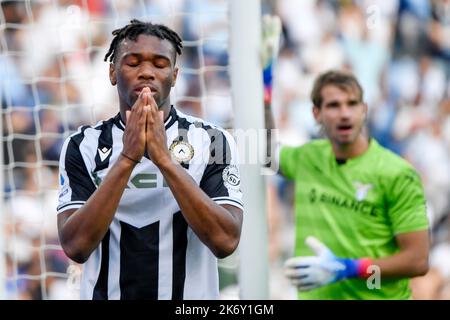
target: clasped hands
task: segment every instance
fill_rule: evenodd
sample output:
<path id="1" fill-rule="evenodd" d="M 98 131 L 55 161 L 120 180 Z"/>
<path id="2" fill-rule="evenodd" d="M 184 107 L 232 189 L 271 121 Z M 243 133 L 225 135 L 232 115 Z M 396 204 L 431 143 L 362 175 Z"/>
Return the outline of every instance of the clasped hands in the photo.
<path id="1" fill-rule="evenodd" d="M 145 87 L 140 93 L 136 101 L 130 110 L 126 110 L 126 125 L 123 140 L 123 153 L 126 158 L 132 159 L 136 162 L 140 161 L 146 150 L 151 159 L 157 166 L 165 161 L 170 160 L 171 156 L 167 148 L 167 141 L 164 123 L 164 116 L 163 111 L 159 110 L 156 102 L 149 88 Z"/>

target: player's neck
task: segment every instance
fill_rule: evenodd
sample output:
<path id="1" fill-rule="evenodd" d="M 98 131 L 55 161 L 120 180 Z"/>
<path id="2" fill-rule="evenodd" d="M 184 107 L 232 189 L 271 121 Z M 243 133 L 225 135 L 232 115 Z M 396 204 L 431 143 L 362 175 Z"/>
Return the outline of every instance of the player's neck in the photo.
<path id="1" fill-rule="evenodd" d="M 171 108 L 170 100 L 168 101 L 160 108 L 161 112 L 162 110 L 164 115 L 163 119 L 165 119 L 162 121 L 166 122 L 170 114 Z"/>
<path id="2" fill-rule="evenodd" d="M 366 152 L 369 147 L 369 142 L 367 138 L 363 135 L 359 135 L 359 136 L 353 143 L 349 144 L 339 144 L 332 141 L 332 146 L 336 159 L 340 159 L 344 160 L 354 158 L 359 156 Z"/>

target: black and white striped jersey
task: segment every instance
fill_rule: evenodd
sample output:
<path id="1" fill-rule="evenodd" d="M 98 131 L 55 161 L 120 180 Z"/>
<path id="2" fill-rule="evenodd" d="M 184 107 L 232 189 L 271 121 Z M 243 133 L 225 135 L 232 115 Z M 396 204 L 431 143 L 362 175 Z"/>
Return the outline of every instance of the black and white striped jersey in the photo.
<path id="1" fill-rule="evenodd" d="M 202 243 L 186 222 L 172 193 L 159 170 L 148 157 L 143 157 L 141 162 L 134 169 L 108 231 L 102 241 L 83 266 L 80 299 L 215 299 L 219 297 L 217 259 L 206 245 Z M 242 194 L 240 188 L 237 148 L 234 140 L 228 132 L 200 119 L 185 115 L 173 107 L 165 124 L 168 147 L 174 158 L 178 160 L 203 191 L 218 204 L 228 204 L 242 208 Z M 68 209 L 81 207 L 93 193 L 107 174 L 111 166 L 118 158 L 123 147 L 124 125 L 119 115 L 94 126 L 83 126 L 65 141 L 60 158 L 60 188 L 58 214 Z"/>

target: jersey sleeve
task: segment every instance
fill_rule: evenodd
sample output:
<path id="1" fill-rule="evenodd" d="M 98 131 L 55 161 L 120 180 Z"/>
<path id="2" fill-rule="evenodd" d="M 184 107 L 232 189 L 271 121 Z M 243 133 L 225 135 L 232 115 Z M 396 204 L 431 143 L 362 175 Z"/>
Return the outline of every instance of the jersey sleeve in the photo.
<path id="1" fill-rule="evenodd" d="M 60 213 L 66 210 L 80 208 L 88 199 L 96 189 L 82 156 L 80 149 L 80 143 L 78 137 L 69 137 L 65 142 L 63 146 L 59 162 L 59 176 L 60 180 L 59 189 L 59 199 L 57 209 L 57 213 Z"/>
<path id="2" fill-rule="evenodd" d="M 426 212 L 426 203 L 422 184 L 420 178 L 413 168 L 408 168 L 403 170 L 393 178 L 388 195 L 389 216 L 391 221 L 394 234 L 397 234 L 422 230 L 427 229 L 429 224 Z"/>
<path id="3" fill-rule="evenodd" d="M 241 189 L 237 147 L 233 138 L 228 132 L 217 131 L 216 135 L 211 141 L 209 160 L 200 182 L 200 188 L 214 201 L 219 204 L 227 204 L 235 206 L 243 210 L 242 192 Z"/>
<path id="4" fill-rule="evenodd" d="M 298 166 L 298 161 L 296 161 L 298 153 L 299 148 L 297 147 L 286 146 L 282 146 L 280 150 L 279 160 L 280 164 L 281 173 L 287 178 L 290 179 L 294 179 L 296 167 Z"/>

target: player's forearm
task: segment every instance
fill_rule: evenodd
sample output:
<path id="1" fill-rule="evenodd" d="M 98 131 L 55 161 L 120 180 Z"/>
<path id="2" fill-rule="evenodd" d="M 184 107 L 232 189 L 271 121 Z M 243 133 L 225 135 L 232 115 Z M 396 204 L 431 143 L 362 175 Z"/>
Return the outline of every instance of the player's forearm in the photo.
<path id="1" fill-rule="evenodd" d="M 379 267 L 381 274 L 381 278 L 410 278 L 423 275 L 427 273 L 428 269 L 428 255 L 419 254 L 412 250 L 410 251 L 404 251 L 394 255 L 387 257 L 373 260 L 373 265 Z"/>
<path id="2" fill-rule="evenodd" d="M 122 195 L 135 164 L 121 156 L 118 161 L 114 164 L 98 188 L 83 206 L 74 212 L 64 223 L 60 232 L 62 245 L 67 255 L 72 259 L 78 262 L 85 262 L 92 252 L 99 244 L 105 235 L 113 219 Z"/>
<path id="3" fill-rule="evenodd" d="M 381 272 L 381 276 L 386 278 L 411 277 L 424 275 L 428 270 L 429 240 L 429 233 L 427 229 L 413 232 L 403 233 L 396 236 L 396 241 L 399 247 L 399 252 L 393 255 L 373 260 L 373 264 L 379 267 Z"/>
<path id="4" fill-rule="evenodd" d="M 208 197 L 182 167 L 178 164 L 170 160 L 168 160 L 158 166 L 179 205 L 183 215 L 187 222 L 202 242 L 206 244 L 217 257 L 222 258 L 227 256 L 235 250 L 238 244 L 240 236 L 241 224 L 240 220 L 235 217 L 226 209 L 216 203 Z"/>
<path id="5" fill-rule="evenodd" d="M 402 249 L 397 253 L 393 255 L 380 258 L 370 259 L 372 258 L 354 259 L 342 259 L 348 261 L 351 266 L 350 270 L 358 270 L 357 274 L 353 274 L 352 276 L 359 276 L 365 278 L 376 274 L 377 272 L 381 279 L 392 278 L 410 278 L 426 274 L 428 270 L 428 251 L 426 246 L 416 246 L 414 247 L 410 247 L 406 249 Z"/>

